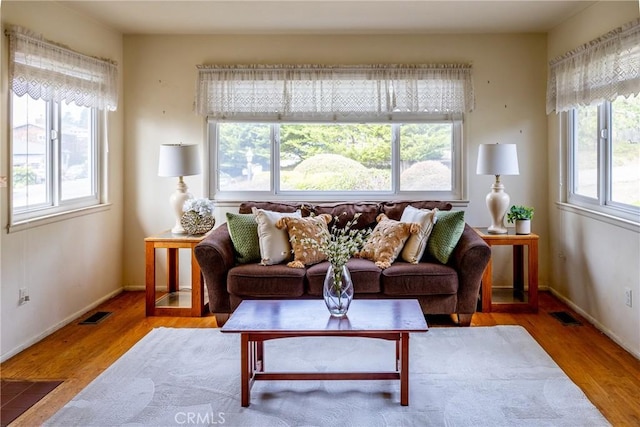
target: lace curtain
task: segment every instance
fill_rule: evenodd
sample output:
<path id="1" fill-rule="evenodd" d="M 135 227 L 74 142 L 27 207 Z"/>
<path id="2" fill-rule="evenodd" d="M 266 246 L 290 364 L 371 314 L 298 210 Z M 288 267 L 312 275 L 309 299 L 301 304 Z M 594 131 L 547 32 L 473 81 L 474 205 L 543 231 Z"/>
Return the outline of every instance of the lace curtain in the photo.
<path id="1" fill-rule="evenodd" d="M 267 66 L 263 65 L 232 66 L 200 65 L 198 69 L 198 82 L 196 104 L 198 113 L 215 119 L 325 120 L 389 119 L 395 117 L 418 117 L 425 114 L 441 114 L 464 113 L 472 110 L 474 106 L 471 66 L 465 65 L 383 65 L 337 66 L 293 65 Z"/>
<path id="2" fill-rule="evenodd" d="M 640 18 L 559 57 L 550 62 L 547 91 L 547 113 L 565 111 L 580 106 L 584 106 L 605 101 L 612 101 L 621 95 L 625 96 L 636 95 L 640 92 Z"/>
<path id="3" fill-rule="evenodd" d="M 29 94 L 32 98 L 59 102 L 64 101 L 68 104 L 72 102 L 80 106 L 116 111 L 118 101 L 117 66 L 113 61 L 90 57 L 43 39 L 42 36 L 20 27 L 12 27 L 7 33 L 10 40 L 9 76 L 13 91 L 19 96 Z"/>

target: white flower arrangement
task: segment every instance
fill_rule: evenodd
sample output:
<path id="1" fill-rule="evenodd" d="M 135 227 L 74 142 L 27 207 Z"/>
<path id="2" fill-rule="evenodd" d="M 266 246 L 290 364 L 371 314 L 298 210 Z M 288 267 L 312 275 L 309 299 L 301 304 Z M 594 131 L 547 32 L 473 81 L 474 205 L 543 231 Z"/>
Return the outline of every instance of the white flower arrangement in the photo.
<path id="1" fill-rule="evenodd" d="M 201 217 L 209 216 L 213 216 L 214 202 L 206 198 L 200 198 L 196 199 L 190 199 L 185 202 L 183 206 L 183 212 L 193 212 L 197 213 Z"/>
<path id="2" fill-rule="evenodd" d="M 339 217 L 334 217 L 334 223 L 329 233 L 323 232 L 318 235 L 319 241 L 312 239 L 302 239 L 303 244 L 317 249 L 325 255 L 330 264 L 334 265 L 334 269 L 341 272 L 342 268 L 352 256 L 354 256 L 364 245 L 371 231 L 367 229 L 358 230 L 353 228 L 361 215 L 361 213 L 356 213 L 353 219 L 347 222 L 343 228 L 337 228 Z"/>

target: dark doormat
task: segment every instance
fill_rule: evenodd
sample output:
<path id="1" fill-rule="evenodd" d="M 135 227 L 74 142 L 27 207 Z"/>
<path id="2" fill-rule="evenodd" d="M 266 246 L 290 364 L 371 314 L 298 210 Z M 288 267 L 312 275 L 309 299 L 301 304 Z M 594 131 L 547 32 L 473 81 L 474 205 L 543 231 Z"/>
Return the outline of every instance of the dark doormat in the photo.
<path id="1" fill-rule="evenodd" d="M 1 427 L 7 426 L 64 381 L 41 381 L 1 380 L 0 397 L 1 407 L 0 409 Z"/>

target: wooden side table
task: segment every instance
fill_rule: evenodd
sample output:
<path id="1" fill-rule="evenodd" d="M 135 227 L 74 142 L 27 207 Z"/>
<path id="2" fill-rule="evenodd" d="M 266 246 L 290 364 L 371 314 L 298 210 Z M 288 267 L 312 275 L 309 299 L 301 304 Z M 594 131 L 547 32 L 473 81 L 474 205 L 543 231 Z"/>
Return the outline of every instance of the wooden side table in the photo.
<path id="1" fill-rule="evenodd" d="M 206 305 L 204 301 L 204 282 L 199 265 L 194 255 L 194 247 L 203 239 L 205 235 L 196 236 L 172 234 L 169 230 L 156 235 L 145 238 L 146 266 L 146 316 L 171 316 L 198 317 L 206 313 Z M 182 248 L 190 249 L 191 257 L 191 292 L 179 291 L 179 250 Z M 156 249 L 167 249 L 167 285 L 166 292 L 157 299 L 156 295 Z"/>
<path id="2" fill-rule="evenodd" d="M 538 244 L 539 236 L 533 233 L 525 235 L 516 235 L 511 229 L 508 234 L 489 234 L 486 228 L 473 228 L 490 247 L 500 245 L 513 245 L 513 290 L 509 290 L 511 298 L 504 298 L 504 294 L 497 298 L 497 290 L 492 289 L 493 262 L 491 258 L 482 276 L 482 312 L 538 312 Z M 525 295 L 524 282 L 524 246 L 527 246 L 528 270 L 527 280 L 528 290 Z"/>

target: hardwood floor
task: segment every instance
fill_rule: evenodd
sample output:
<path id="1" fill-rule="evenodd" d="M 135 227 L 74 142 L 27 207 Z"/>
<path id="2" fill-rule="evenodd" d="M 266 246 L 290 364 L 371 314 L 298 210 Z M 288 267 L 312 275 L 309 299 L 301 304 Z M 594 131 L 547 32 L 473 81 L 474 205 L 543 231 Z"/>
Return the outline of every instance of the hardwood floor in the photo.
<path id="1" fill-rule="evenodd" d="M 124 292 L 84 315 L 81 320 L 96 311 L 106 311 L 114 313 L 98 325 L 79 325 L 77 321 L 70 324 L 0 365 L 1 379 L 52 380 L 64 380 L 64 382 L 15 421 L 11 426 L 29 426 L 40 425 L 70 400 L 90 382 L 153 328 L 162 327 L 204 328 L 217 326 L 213 315 L 201 318 L 145 317 L 145 292 Z M 520 325 L 526 328 L 529 332 L 614 426 L 640 426 L 640 361 L 625 351 L 548 293 L 541 292 L 538 314 L 478 313 L 473 316 L 472 326 Z M 582 326 L 565 326 L 548 313 L 555 311 L 567 311 L 582 322 Z"/>

